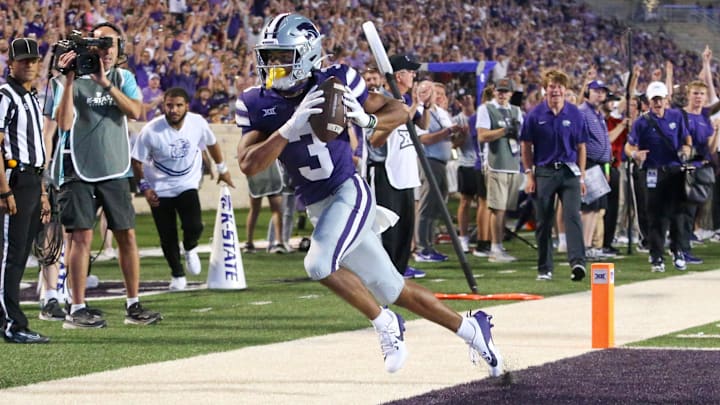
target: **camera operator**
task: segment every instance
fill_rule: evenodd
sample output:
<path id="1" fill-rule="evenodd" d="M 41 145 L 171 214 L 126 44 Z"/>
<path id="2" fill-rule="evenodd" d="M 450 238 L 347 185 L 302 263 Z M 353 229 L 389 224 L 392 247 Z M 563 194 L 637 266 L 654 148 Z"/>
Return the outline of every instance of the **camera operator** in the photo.
<path id="1" fill-rule="evenodd" d="M 60 55 L 56 55 L 58 69 L 66 75 L 56 98 L 55 113 L 61 134 L 53 163 L 53 176 L 61 186 L 58 202 L 61 210 L 61 221 L 67 232 L 71 233 L 71 249 L 68 255 L 72 289 L 72 306 L 63 326 L 67 328 L 101 328 L 107 326 L 105 321 L 97 311 L 89 311 L 85 304 L 85 292 L 96 207 L 102 206 L 119 247 L 119 260 L 124 279 L 127 296 L 125 323 L 147 325 L 163 319 L 160 314 L 143 308 L 138 301 L 139 279 L 139 258 L 134 228 L 135 216 L 128 182 L 125 176 L 130 167 L 130 155 L 127 118 L 139 119 L 142 111 L 142 95 L 132 73 L 115 65 L 122 54 L 124 42 L 122 31 L 111 23 L 100 23 L 91 30 L 91 38 L 82 38 L 83 42 L 93 44 L 86 49 L 72 45 Z M 86 51 L 100 57 L 96 72 L 78 76 L 77 71 L 94 70 Z M 111 46 L 106 46 L 109 37 Z"/>

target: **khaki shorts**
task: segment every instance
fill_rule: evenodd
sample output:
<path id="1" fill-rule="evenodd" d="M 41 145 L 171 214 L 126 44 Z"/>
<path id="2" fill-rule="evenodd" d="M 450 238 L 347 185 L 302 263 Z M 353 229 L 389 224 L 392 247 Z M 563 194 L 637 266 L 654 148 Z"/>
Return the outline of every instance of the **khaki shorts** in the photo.
<path id="1" fill-rule="evenodd" d="M 486 176 L 487 180 L 487 205 L 491 209 L 506 211 L 513 211 L 517 209 L 519 192 L 519 188 L 522 182 L 522 178 L 520 173 L 509 173 L 488 171 Z"/>
<path id="2" fill-rule="evenodd" d="M 71 181 L 62 185 L 58 199 L 60 211 L 60 220 L 67 230 L 93 229 L 97 215 L 97 207 L 102 207 L 107 219 L 109 230 L 124 230 L 133 229 L 135 225 L 135 213 L 132 203 L 128 179 L 123 177 L 100 182 Z"/>

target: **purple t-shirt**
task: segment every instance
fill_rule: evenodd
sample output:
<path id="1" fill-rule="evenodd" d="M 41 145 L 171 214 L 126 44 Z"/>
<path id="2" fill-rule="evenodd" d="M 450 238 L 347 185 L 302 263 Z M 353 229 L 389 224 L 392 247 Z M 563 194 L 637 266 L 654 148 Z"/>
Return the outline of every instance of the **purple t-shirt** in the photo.
<path id="1" fill-rule="evenodd" d="M 308 123 L 301 133 L 290 134 L 289 142 L 279 157 L 290 177 L 298 198 L 306 205 L 322 200 L 335 191 L 341 184 L 355 173 L 348 133 L 347 129 L 334 140 L 328 143 L 321 142 L 311 131 Z M 292 99 L 285 98 L 273 90 L 265 90 L 256 86 L 245 90 L 238 98 L 236 105 L 236 123 L 245 133 L 256 130 L 264 134 L 271 134 L 281 127 L 293 114 L 304 97 L 306 92 Z M 331 76 L 335 76 L 351 88 L 358 101 L 363 104 L 369 95 L 363 79 L 355 70 L 345 65 L 334 65 L 322 70 L 314 71 L 307 85 L 307 89 L 324 81 Z"/>
<path id="2" fill-rule="evenodd" d="M 711 152 L 708 145 L 709 139 L 714 135 L 714 129 L 709 118 L 709 108 L 703 108 L 701 114 L 695 114 L 687 113 L 687 129 L 692 137 L 692 143 L 696 151 L 697 158 L 700 159 L 710 161 L 711 157 Z"/>
<path id="3" fill-rule="evenodd" d="M 577 147 L 588 140 L 583 130 L 583 117 L 577 106 L 564 102 L 564 106 L 557 116 L 552 111 L 545 100 L 530 111 L 524 121 L 519 140 L 533 143 L 533 157 L 535 166 L 545 166 L 555 162 L 572 163 L 577 163 Z"/>

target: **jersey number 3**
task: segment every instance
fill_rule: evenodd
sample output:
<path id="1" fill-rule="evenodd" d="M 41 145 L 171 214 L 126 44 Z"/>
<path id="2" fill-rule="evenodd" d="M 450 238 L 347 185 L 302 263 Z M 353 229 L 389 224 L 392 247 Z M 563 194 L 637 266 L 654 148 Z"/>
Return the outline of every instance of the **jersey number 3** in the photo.
<path id="1" fill-rule="evenodd" d="M 303 166 L 298 168 L 299 173 L 304 177 L 310 181 L 318 181 L 328 179 L 333 172 L 334 166 L 327 144 L 321 141 L 314 135 L 309 133 L 298 137 L 291 136 L 288 142 L 300 142 L 304 144 L 309 155 L 317 159 L 318 163 L 318 167 L 312 167 L 309 165 Z"/>

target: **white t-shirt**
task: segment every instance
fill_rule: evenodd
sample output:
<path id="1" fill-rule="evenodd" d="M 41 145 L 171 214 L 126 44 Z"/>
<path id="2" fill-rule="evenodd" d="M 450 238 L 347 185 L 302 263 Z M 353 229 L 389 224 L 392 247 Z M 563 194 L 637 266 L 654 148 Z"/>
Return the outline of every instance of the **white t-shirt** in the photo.
<path id="1" fill-rule="evenodd" d="M 216 138 L 205 119 L 199 114 L 188 112 L 179 131 L 169 125 L 164 115 L 155 118 L 143 127 L 134 146 L 131 154 L 132 158 L 143 163 L 144 173 L 146 179 L 159 197 L 175 197 L 188 189 L 198 189 L 202 174 L 202 150 L 208 145 L 216 144 Z"/>

